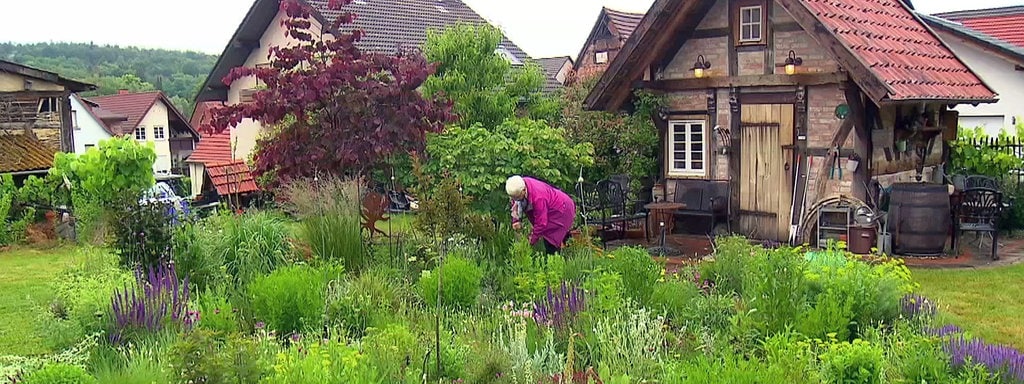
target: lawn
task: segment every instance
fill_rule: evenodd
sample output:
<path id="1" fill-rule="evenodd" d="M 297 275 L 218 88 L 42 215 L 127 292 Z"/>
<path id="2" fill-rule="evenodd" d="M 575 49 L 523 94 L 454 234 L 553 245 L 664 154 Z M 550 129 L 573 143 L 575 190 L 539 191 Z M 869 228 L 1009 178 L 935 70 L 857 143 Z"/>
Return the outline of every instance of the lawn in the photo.
<path id="1" fill-rule="evenodd" d="M 956 324 L 972 334 L 994 343 L 1008 344 L 1024 351 L 1024 324 L 1020 317 L 1024 310 L 1024 263 L 1011 266 L 982 269 L 955 269 L 951 270 L 929 269 L 916 269 L 912 271 L 914 280 L 920 283 L 920 293 L 938 302 L 942 320 Z"/>
<path id="2" fill-rule="evenodd" d="M 35 326 L 35 306 L 44 305 L 52 298 L 49 282 L 72 261 L 74 248 L 69 246 L 44 250 L 38 250 L 23 248 L 0 252 L 0 355 L 16 354 L 21 355 L 39 354 L 48 352 L 42 345 L 41 336 Z"/>

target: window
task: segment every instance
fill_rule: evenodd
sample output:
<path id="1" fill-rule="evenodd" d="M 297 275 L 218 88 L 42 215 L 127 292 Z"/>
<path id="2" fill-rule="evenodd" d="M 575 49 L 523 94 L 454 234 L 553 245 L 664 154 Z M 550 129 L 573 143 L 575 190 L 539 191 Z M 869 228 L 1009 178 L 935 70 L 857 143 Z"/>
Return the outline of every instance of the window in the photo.
<path id="1" fill-rule="evenodd" d="M 669 122 L 670 133 L 669 138 L 669 151 L 668 155 L 669 165 L 669 175 L 676 176 L 705 176 L 706 172 L 708 145 L 706 138 L 705 129 L 706 124 L 704 120 L 681 120 Z"/>
<path id="2" fill-rule="evenodd" d="M 55 113 L 59 112 L 59 105 L 58 98 L 54 97 L 44 97 L 40 99 L 37 113 Z"/>
<path id="3" fill-rule="evenodd" d="M 739 43 L 759 43 L 762 41 L 763 29 L 763 9 L 761 5 L 755 6 L 747 6 L 739 8 Z"/>
<path id="4" fill-rule="evenodd" d="M 77 111 L 71 111 L 71 117 L 72 127 L 77 130 L 80 130 L 81 128 L 79 125 L 77 117 Z"/>
<path id="5" fill-rule="evenodd" d="M 595 53 L 595 63 L 598 64 L 602 64 L 607 62 L 608 60 L 608 52 L 606 51 L 600 51 Z"/>
<path id="6" fill-rule="evenodd" d="M 162 140 L 166 139 L 166 137 L 165 128 L 161 126 L 154 126 L 153 129 L 154 136 L 154 140 Z"/>
<path id="7" fill-rule="evenodd" d="M 95 147 L 95 144 L 85 144 L 84 147 L 85 150 L 87 151 L 91 148 Z"/>
<path id="8" fill-rule="evenodd" d="M 139 141 L 144 141 L 147 139 L 146 134 L 146 129 L 144 126 L 140 126 L 135 129 L 134 134 L 136 140 Z"/>

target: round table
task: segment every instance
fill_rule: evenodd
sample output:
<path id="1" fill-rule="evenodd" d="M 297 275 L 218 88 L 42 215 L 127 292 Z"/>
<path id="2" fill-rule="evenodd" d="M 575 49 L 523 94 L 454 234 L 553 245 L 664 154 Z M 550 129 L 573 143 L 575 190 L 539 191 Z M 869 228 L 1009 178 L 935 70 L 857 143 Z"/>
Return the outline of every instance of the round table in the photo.
<path id="1" fill-rule="evenodd" d="M 672 234 L 674 227 L 674 211 L 683 209 L 687 206 L 683 203 L 667 202 L 654 202 L 643 206 L 650 211 L 649 218 L 648 227 L 653 238 L 661 235 L 659 223 L 665 223 L 665 234 Z"/>

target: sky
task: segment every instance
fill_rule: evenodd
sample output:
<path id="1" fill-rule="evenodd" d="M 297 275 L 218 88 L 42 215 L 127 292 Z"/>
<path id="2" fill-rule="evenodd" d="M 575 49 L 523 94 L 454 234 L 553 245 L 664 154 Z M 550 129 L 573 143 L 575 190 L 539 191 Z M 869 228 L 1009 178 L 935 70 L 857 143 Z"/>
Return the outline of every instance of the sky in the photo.
<path id="1" fill-rule="evenodd" d="M 254 0 L 177 0 L 173 1 L 137 0 L 48 0 L 43 8 L 35 1 L 1 0 L 0 10 L 7 16 L 0 26 L 0 42 L 12 41 L 20 43 L 65 41 L 197 51 L 219 55 Z M 508 37 L 533 57 L 576 56 L 603 6 L 624 11 L 645 12 L 654 1 L 648 0 L 463 0 L 472 8 L 505 31 Z M 918 11 L 929 13 L 1024 4 L 1024 0 L 912 0 Z M 20 17 L 15 15 L 37 15 L 29 17 Z"/>

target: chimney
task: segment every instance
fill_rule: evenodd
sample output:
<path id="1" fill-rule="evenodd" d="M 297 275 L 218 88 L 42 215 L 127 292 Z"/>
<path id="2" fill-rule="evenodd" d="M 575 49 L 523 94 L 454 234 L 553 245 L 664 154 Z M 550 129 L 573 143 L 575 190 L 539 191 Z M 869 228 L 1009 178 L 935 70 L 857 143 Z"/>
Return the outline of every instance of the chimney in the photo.
<path id="1" fill-rule="evenodd" d="M 118 91 L 118 95 L 123 95 L 131 93 L 126 89 L 119 89 Z"/>

